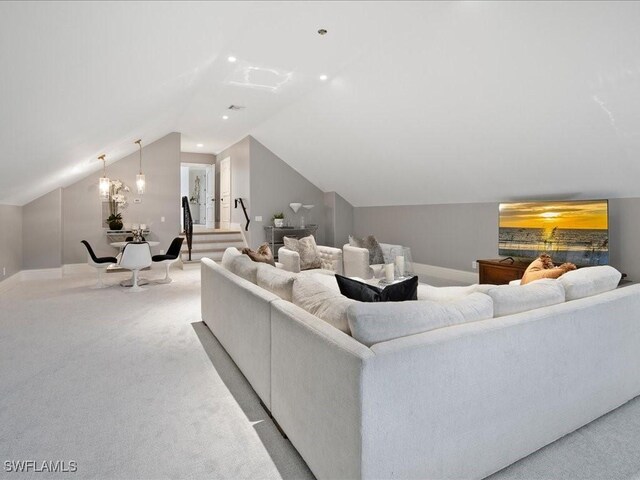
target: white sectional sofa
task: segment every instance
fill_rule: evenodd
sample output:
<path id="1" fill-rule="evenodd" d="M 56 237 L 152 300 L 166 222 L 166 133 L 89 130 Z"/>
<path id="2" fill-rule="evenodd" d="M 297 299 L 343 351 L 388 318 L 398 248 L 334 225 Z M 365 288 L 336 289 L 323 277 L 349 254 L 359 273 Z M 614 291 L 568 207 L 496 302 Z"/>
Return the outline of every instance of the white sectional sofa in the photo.
<path id="1" fill-rule="evenodd" d="M 320 479 L 452 478 L 484 478 L 640 395 L 640 285 L 632 285 L 570 301 L 554 300 L 554 305 L 483 320 L 451 325 L 366 346 L 337 328 L 286 300 L 305 273 L 272 281 L 266 265 L 255 275 L 238 269 L 245 279 L 208 259 L 202 259 L 202 318 L 236 363 L 315 475 Z M 428 288 L 421 293 L 448 302 L 473 292 L 486 305 L 487 299 L 479 291 L 487 292 L 493 302 L 507 302 L 501 309 L 525 308 L 515 287 L 468 287 L 442 293 Z M 397 308 L 397 320 L 407 314 L 413 322 L 417 302 L 404 302 L 385 308 Z M 372 306 L 357 303 L 348 307 L 349 323 Z M 570 282 L 566 289 L 578 297 L 586 292 Z M 279 296 L 253 283 L 252 279 L 279 292 Z M 542 287 L 556 297 L 560 287 Z M 439 308 L 435 302 L 423 302 L 424 308 Z M 604 289 L 595 282 L 592 292 Z"/>

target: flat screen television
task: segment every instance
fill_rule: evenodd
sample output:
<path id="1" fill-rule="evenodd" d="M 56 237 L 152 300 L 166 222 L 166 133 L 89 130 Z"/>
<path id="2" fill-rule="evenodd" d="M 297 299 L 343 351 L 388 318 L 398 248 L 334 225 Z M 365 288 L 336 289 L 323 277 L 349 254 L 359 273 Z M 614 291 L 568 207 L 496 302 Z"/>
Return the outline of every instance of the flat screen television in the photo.
<path id="1" fill-rule="evenodd" d="M 499 207 L 499 255 L 504 256 L 526 258 L 535 258 L 546 251 L 556 263 L 570 262 L 580 266 L 609 264 L 608 205 L 608 200 L 587 200 L 580 201 L 501 203 Z"/>

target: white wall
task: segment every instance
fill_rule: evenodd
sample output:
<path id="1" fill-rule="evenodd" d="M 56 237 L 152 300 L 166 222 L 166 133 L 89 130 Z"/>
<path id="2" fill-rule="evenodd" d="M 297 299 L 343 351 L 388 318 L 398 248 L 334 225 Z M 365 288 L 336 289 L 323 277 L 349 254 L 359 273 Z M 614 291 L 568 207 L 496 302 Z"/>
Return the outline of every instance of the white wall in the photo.
<path id="1" fill-rule="evenodd" d="M 22 237 L 23 245 L 23 269 L 57 268 L 62 266 L 63 236 L 63 228 L 62 215 L 63 207 L 62 203 L 63 189 L 59 188 L 23 206 L 23 233 Z"/>
<path id="2" fill-rule="evenodd" d="M 22 207 L 9 205 L 0 205 L 0 282 L 21 270 L 23 253 L 22 244 L 22 232 L 23 228 Z"/>

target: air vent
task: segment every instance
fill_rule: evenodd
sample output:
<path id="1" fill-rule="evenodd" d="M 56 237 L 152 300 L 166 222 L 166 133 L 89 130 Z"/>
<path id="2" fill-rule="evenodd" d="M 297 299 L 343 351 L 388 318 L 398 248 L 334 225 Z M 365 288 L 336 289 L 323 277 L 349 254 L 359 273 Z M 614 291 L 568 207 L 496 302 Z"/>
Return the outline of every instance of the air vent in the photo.
<path id="1" fill-rule="evenodd" d="M 232 110 L 236 111 L 237 110 L 241 110 L 245 108 L 246 107 L 242 106 L 231 104 L 228 108 L 228 110 Z"/>

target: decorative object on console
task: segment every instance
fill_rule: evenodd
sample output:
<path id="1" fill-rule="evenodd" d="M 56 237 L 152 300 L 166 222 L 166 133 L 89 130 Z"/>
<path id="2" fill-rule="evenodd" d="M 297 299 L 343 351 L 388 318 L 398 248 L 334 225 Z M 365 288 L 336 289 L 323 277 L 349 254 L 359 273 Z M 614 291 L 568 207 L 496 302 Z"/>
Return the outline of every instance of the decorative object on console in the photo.
<path id="1" fill-rule="evenodd" d="M 336 280 L 340 289 L 341 294 L 351 299 L 363 302 L 396 302 L 412 300 L 417 300 L 418 278 L 419 277 L 415 276 L 406 280 L 389 285 L 382 289 L 375 286 L 336 274 Z"/>
<path id="2" fill-rule="evenodd" d="M 116 230 L 120 230 L 123 228 L 122 215 L 119 213 L 113 214 L 113 213 L 107 218 L 106 222 L 109 226 L 109 230 L 115 231 Z"/>
<path id="3" fill-rule="evenodd" d="M 145 193 L 146 185 L 145 175 L 143 174 L 142 167 L 142 148 L 141 139 L 137 139 L 134 143 L 139 145 L 139 172 L 136 176 L 136 181 L 137 192 L 140 196 Z"/>
<path id="4" fill-rule="evenodd" d="M 247 247 L 242 249 L 242 253 L 248 256 L 254 262 L 270 264 L 270 265 L 275 266 L 275 263 L 273 255 L 268 243 L 264 243 L 258 247 L 257 252 Z"/>
<path id="5" fill-rule="evenodd" d="M 278 228 L 282 228 L 284 225 L 284 219 L 285 217 L 283 212 L 279 212 L 274 214 L 272 218 L 274 223 L 274 226 Z"/>
<path id="6" fill-rule="evenodd" d="M 127 199 L 123 192 L 130 192 L 129 187 L 119 180 L 112 180 L 109 187 L 110 195 L 109 204 L 110 214 L 105 222 L 109 225 L 110 230 L 119 230 L 123 228 L 122 216 L 119 212 L 119 209 L 125 209 L 128 204 Z"/>
<path id="7" fill-rule="evenodd" d="M 144 231 L 144 229 L 139 225 L 135 224 L 133 225 L 132 226 L 131 231 L 133 238 L 132 242 L 136 243 L 140 243 L 144 241 L 145 240 L 143 235 Z"/>
<path id="8" fill-rule="evenodd" d="M 376 238 L 372 235 L 362 238 L 357 238 L 350 235 L 349 238 L 349 244 L 354 247 L 365 248 L 369 251 L 369 265 L 376 265 L 385 263 L 384 256 L 381 248 Z"/>
<path id="9" fill-rule="evenodd" d="M 103 174 L 101 178 L 100 176 L 99 183 L 99 196 L 103 203 L 109 201 L 110 195 L 110 181 L 106 174 L 106 156 L 107 155 L 103 154 L 98 157 L 103 163 Z"/>
<path id="10" fill-rule="evenodd" d="M 306 270 L 318 268 L 321 268 L 322 264 L 314 237 L 311 235 L 298 239 L 284 236 L 284 246 L 288 249 L 298 253 L 300 257 L 300 266 L 301 270 Z"/>
<path id="11" fill-rule="evenodd" d="M 296 202 L 294 203 L 290 203 L 289 205 L 291 209 L 292 209 L 294 213 L 297 213 L 300 208 L 302 205 L 302 203 L 298 203 Z"/>
<path id="12" fill-rule="evenodd" d="M 557 279 L 566 272 L 577 269 L 575 265 L 571 263 L 564 263 L 556 268 L 550 255 L 543 253 L 527 267 L 521 281 L 521 286 L 531 282 L 546 278 Z"/>

